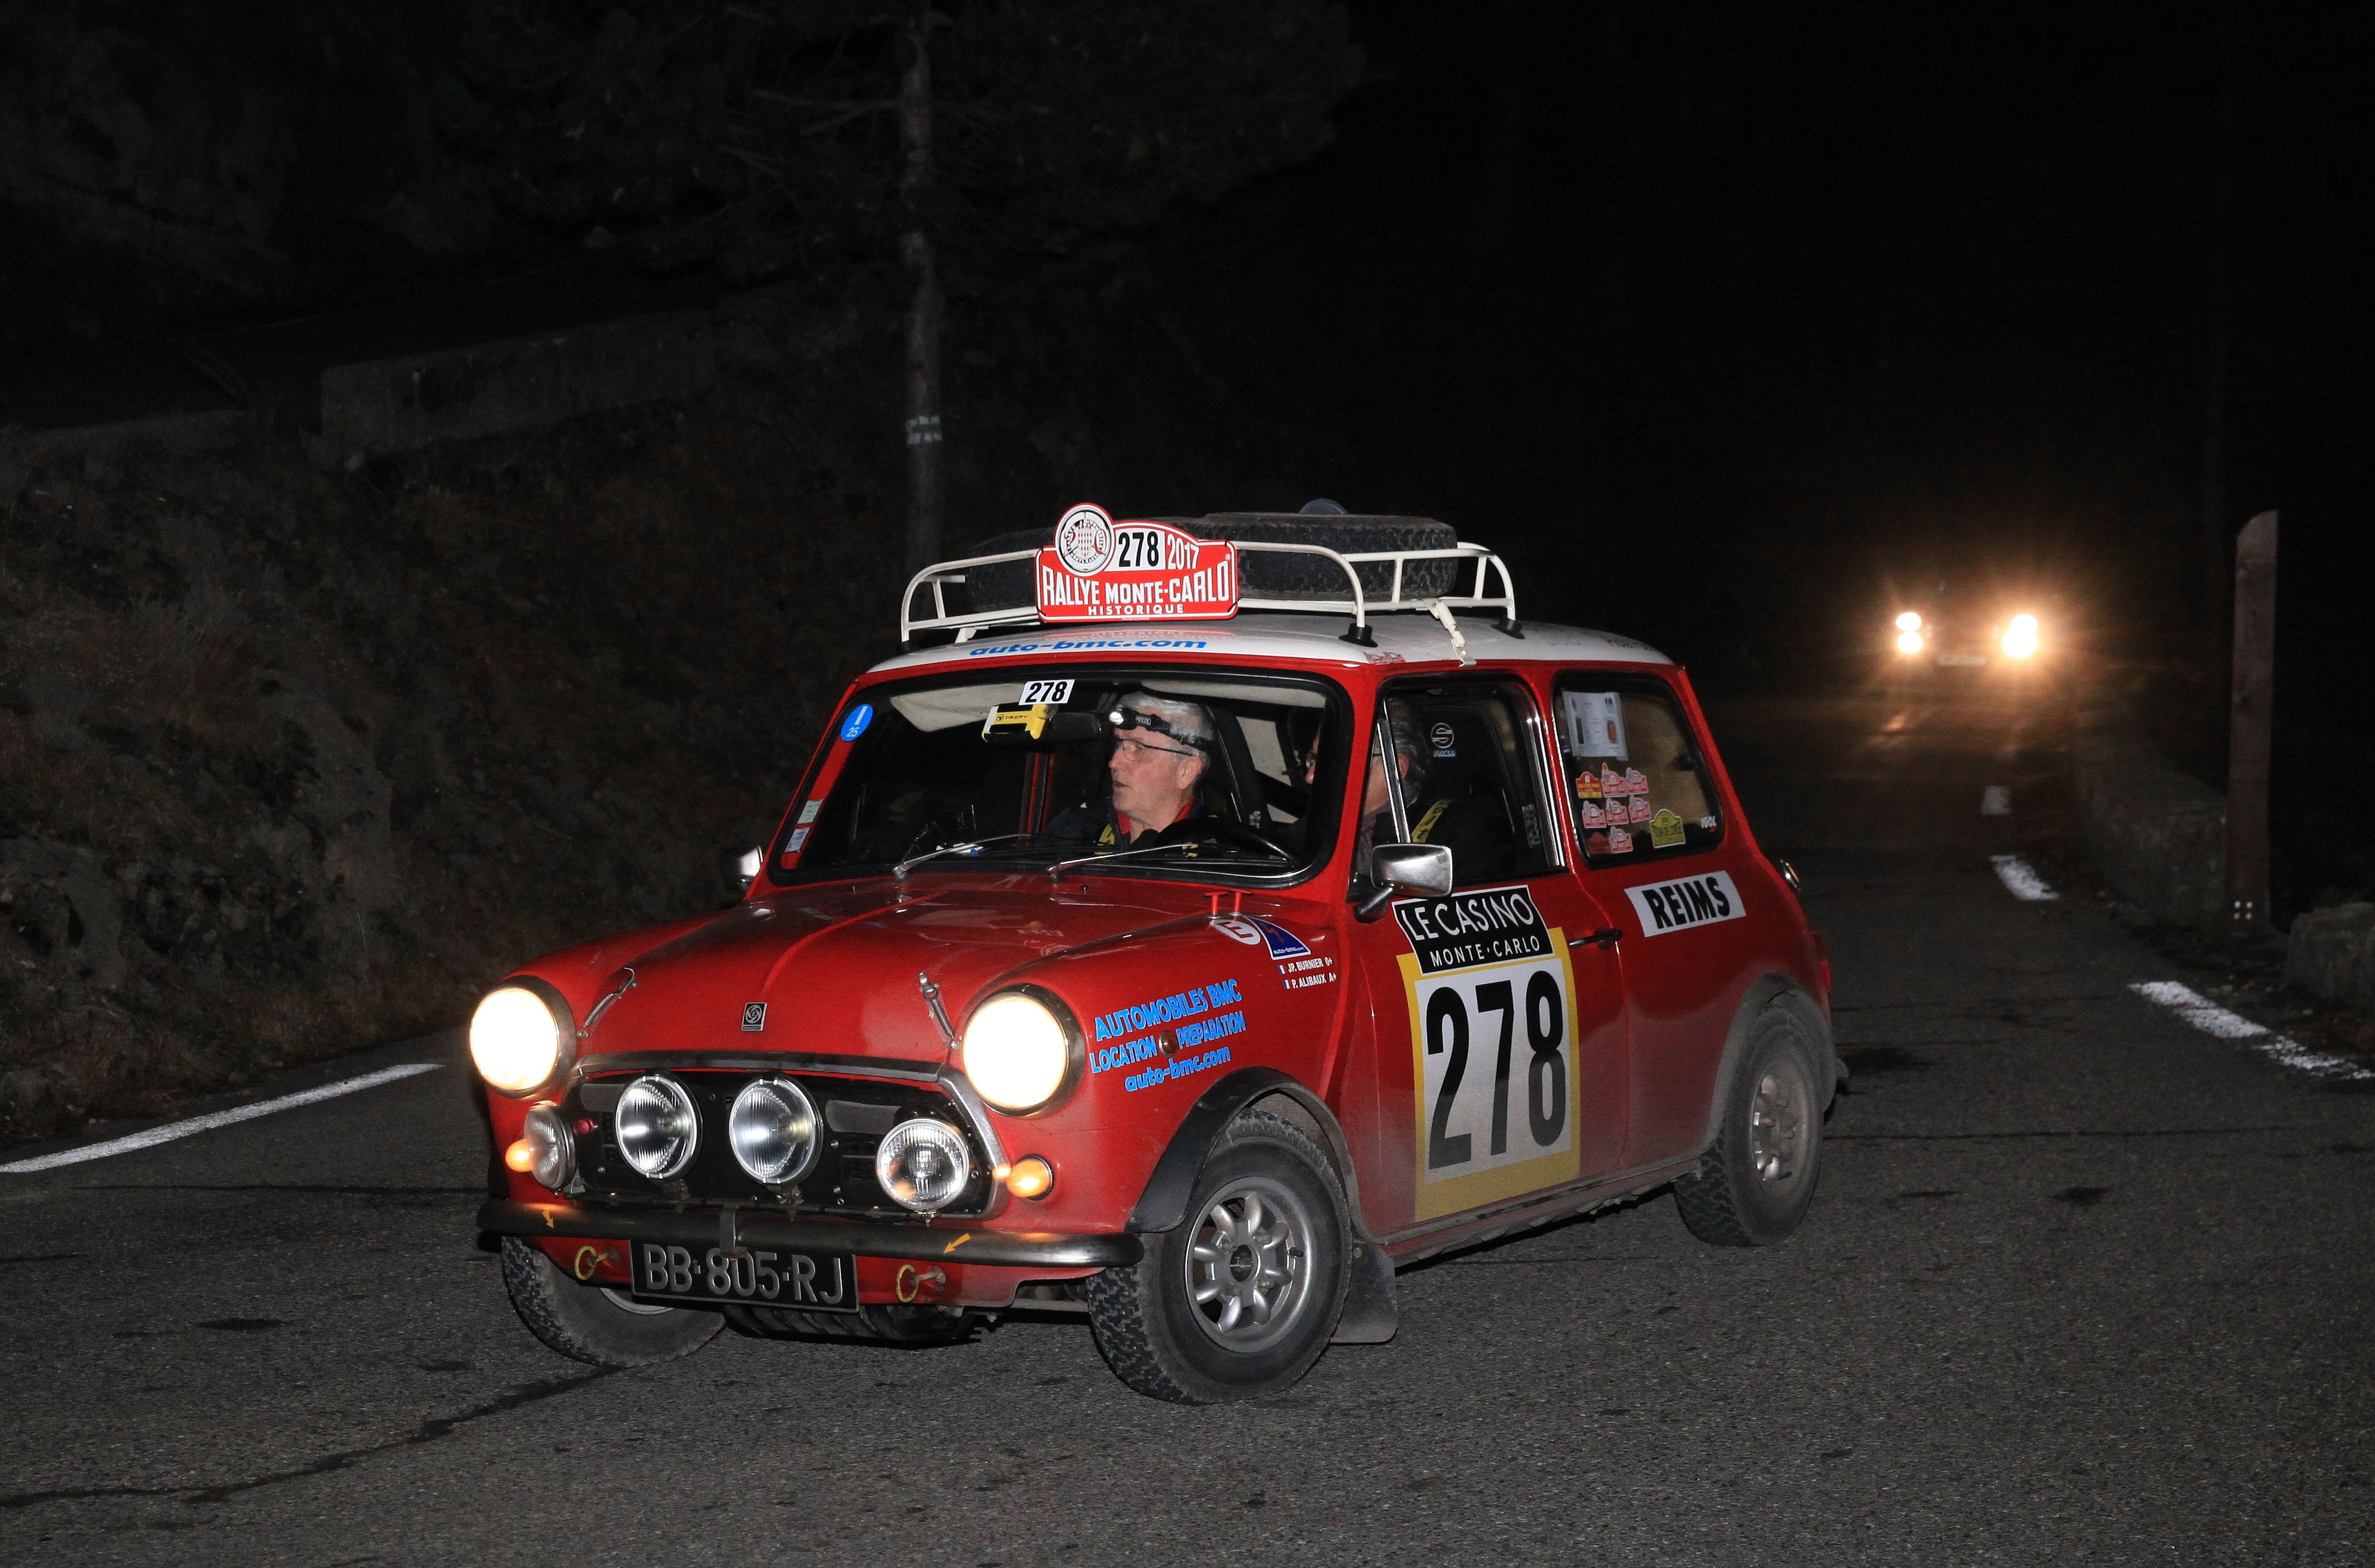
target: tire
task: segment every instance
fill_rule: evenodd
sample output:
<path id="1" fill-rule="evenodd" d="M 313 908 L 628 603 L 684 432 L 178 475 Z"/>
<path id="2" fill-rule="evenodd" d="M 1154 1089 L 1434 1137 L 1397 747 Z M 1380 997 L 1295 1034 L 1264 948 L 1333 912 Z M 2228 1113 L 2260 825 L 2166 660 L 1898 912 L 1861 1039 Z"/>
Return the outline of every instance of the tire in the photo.
<path id="1" fill-rule="evenodd" d="M 1157 518 L 1199 538 L 1315 545 L 1344 554 L 1450 548 L 1459 541 L 1450 525 L 1424 517 L 1247 513 L 1221 513 L 1203 517 Z M 1247 595 L 1264 597 L 1342 599 L 1349 590 L 1341 570 L 1325 560 L 1256 552 L 1241 557 L 1242 588 Z M 1034 604 L 1033 576 L 1027 562 L 1014 562 L 972 571 L 967 585 L 975 609 Z M 1404 596 L 1421 597 L 1464 590 L 1474 568 L 1448 561 L 1421 563 L 1405 570 Z M 1050 526 L 998 534 L 972 546 L 967 554 L 992 554 L 1047 545 L 1054 536 Z M 1365 595 L 1382 599 L 1392 588 L 1390 565 L 1358 566 Z"/>
<path id="2" fill-rule="evenodd" d="M 574 1360 L 606 1368 L 637 1367 L 682 1357 L 706 1344 L 723 1327 L 723 1316 L 716 1312 L 629 1303 L 626 1298 L 602 1287 L 582 1284 L 565 1275 L 542 1251 L 517 1238 L 504 1237 L 502 1245 L 502 1275 L 513 1306 L 530 1331 L 551 1350 Z"/>
<path id="3" fill-rule="evenodd" d="M 1730 1085 L 1719 1135 L 1695 1172 L 1675 1183 L 1676 1206 L 1687 1228 L 1704 1243 L 1730 1246 L 1765 1246 L 1784 1241 L 1799 1228 L 1811 1204 L 1817 1182 L 1826 1096 L 1818 1087 L 1816 1052 L 1800 1022 L 1784 1008 L 1769 1007 L 1752 1023 L 1744 1055 Z"/>
<path id="4" fill-rule="evenodd" d="M 1220 1403 L 1280 1393 L 1300 1380 L 1327 1348 L 1342 1312 L 1347 1290 L 1351 1236 L 1342 1188 L 1326 1154 L 1298 1128 L 1258 1110 L 1241 1114 L 1214 1140 L 1180 1226 L 1152 1236 L 1140 1263 L 1091 1277 L 1086 1292 L 1095 1342 L 1112 1369 L 1129 1387 L 1153 1397 L 1187 1404 Z"/>

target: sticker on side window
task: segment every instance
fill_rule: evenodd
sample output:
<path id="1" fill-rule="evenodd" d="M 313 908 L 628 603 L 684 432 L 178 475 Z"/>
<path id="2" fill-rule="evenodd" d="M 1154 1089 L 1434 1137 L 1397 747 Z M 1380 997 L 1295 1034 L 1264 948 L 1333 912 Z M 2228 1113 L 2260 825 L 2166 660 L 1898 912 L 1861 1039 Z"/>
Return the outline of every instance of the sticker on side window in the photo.
<path id="1" fill-rule="evenodd" d="M 1400 958 L 1411 1022 L 1413 1068 L 1416 1218 L 1451 1213 L 1575 1180 L 1579 1174 L 1573 972 L 1563 929 L 1547 925 L 1526 887 L 1517 886 L 1396 902 L 1392 914 L 1412 950 Z"/>
<path id="2" fill-rule="evenodd" d="M 1745 916 L 1744 902 L 1728 873 L 1720 871 L 1629 888 L 1625 890 L 1638 915 L 1645 937 Z"/>

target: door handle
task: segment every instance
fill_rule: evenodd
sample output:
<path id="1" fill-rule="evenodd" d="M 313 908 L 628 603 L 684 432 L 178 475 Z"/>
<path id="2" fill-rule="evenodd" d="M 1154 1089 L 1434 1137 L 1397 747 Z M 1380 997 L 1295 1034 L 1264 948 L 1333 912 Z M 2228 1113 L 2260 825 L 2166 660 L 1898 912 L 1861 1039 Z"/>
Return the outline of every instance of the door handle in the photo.
<path id="1" fill-rule="evenodd" d="M 1597 945 L 1603 951 L 1614 949 L 1623 934 L 1619 927 L 1601 927 L 1588 935 L 1575 937 L 1570 940 L 1570 947 L 1578 947 L 1588 944 Z"/>

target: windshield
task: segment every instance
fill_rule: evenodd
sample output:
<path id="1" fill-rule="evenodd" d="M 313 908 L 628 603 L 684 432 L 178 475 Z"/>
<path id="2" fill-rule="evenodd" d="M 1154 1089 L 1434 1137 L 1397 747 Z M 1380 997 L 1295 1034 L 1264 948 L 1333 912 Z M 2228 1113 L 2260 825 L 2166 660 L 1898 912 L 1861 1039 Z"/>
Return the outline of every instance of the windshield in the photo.
<path id="1" fill-rule="evenodd" d="M 771 860 L 776 881 L 862 872 L 1009 871 L 1121 855 L 1139 870 L 1282 877 L 1305 869 L 1324 855 L 1331 841 L 1327 811 L 1314 808 L 1341 780 L 1349 706 L 1334 689 L 1316 680 L 1208 669 L 1101 671 L 1072 667 L 954 676 L 940 682 L 874 690 L 842 717 L 833 752 Z"/>

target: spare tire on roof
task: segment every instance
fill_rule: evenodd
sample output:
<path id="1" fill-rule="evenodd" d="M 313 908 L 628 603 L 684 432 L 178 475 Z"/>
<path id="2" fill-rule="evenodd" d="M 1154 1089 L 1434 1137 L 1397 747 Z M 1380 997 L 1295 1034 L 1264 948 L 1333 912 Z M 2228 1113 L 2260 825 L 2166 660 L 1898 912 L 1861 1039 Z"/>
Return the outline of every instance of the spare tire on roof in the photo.
<path id="1" fill-rule="evenodd" d="M 1440 521 L 1420 516 L 1238 512 L 1191 517 L 1154 517 L 1201 539 L 1311 545 L 1348 554 L 1452 548 L 1459 542 L 1456 531 Z M 1350 589 L 1341 568 L 1323 559 L 1254 551 L 1240 554 L 1241 593 L 1247 597 L 1323 600 L 1348 598 Z M 975 610 L 1031 605 L 1035 602 L 1030 562 L 1017 561 L 970 571 L 966 585 Z M 1472 580 L 1473 567 L 1448 560 L 1411 563 L 1403 568 L 1403 597 L 1415 598 L 1463 591 Z M 1054 524 L 1043 527 L 1009 532 L 980 540 L 969 553 L 986 555 L 1046 546 L 1053 542 Z M 1365 595 L 1374 603 L 1391 592 L 1393 569 L 1388 562 L 1357 565 Z"/>

